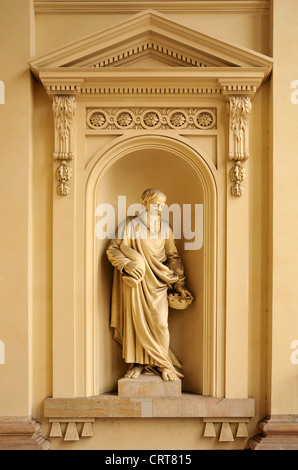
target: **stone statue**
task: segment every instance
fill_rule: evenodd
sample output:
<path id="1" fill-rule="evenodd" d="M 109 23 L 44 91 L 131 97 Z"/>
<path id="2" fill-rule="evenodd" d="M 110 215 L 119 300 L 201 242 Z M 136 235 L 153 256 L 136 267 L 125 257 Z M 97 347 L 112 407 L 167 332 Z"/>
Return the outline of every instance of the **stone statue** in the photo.
<path id="1" fill-rule="evenodd" d="M 170 349 L 170 336 L 168 326 L 168 292 L 172 292 L 172 306 L 181 305 L 176 308 L 185 308 L 192 302 L 193 298 L 186 288 L 184 270 L 180 257 L 175 244 L 171 227 L 160 216 L 166 202 L 166 196 L 159 190 L 151 188 L 144 191 L 141 199 L 145 209 L 138 217 L 128 217 L 118 228 L 116 239 L 110 241 L 107 251 L 107 255 L 109 260 L 115 268 L 113 282 L 111 316 L 111 326 L 114 330 L 114 339 L 122 345 L 122 355 L 126 363 L 130 365 L 125 377 L 136 378 L 145 370 L 150 370 L 161 374 L 163 381 L 176 380 L 184 375 L 176 369 L 181 369 L 182 365 Z"/>

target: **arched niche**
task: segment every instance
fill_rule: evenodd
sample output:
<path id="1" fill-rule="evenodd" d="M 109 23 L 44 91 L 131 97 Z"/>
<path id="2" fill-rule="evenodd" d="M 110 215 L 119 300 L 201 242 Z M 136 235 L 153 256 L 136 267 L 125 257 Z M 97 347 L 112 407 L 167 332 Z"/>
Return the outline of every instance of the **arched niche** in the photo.
<path id="1" fill-rule="evenodd" d="M 190 142 L 183 138 L 147 134 L 134 137 L 120 137 L 104 148 L 97 152 L 87 168 L 86 190 L 85 275 L 86 296 L 85 313 L 86 336 L 85 341 L 86 395 L 95 395 L 115 390 L 119 379 L 127 367 L 121 357 L 121 348 L 113 339 L 113 333 L 109 326 L 112 279 L 113 268 L 107 259 L 105 251 L 109 240 L 98 240 L 95 235 L 97 219 L 95 215 L 97 205 L 104 203 L 112 204 L 117 212 L 118 196 L 126 196 L 128 206 L 139 201 L 143 190 L 149 187 L 159 187 L 168 196 L 168 203 L 191 204 L 193 210 L 195 204 L 203 204 L 203 244 L 200 250 L 185 250 L 185 239 L 177 240 L 177 245 L 185 266 L 188 286 L 195 296 L 195 301 L 189 309 L 183 312 L 169 310 L 169 323 L 172 348 L 184 365 L 183 391 L 206 395 L 215 395 L 217 370 L 216 352 L 217 348 L 216 339 L 217 311 L 216 306 L 217 268 L 217 240 L 218 218 L 217 173 L 213 164 L 196 148 Z"/>

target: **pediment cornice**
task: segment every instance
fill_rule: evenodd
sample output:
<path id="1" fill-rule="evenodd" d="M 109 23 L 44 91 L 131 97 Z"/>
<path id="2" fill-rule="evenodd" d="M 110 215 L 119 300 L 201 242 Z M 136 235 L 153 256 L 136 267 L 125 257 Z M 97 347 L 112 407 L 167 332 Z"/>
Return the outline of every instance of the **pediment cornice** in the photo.
<path id="1" fill-rule="evenodd" d="M 80 93 L 80 90 L 104 88 L 108 86 L 124 90 L 128 87 L 143 90 L 160 86 L 166 88 L 181 86 L 192 88 L 216 86 L 221 88 L 221 80 L 228 88 L 230 79 L 232 84 L 239 79 L 243 86 L 251 86 L 257 89 L 270 74 L 272 69 L 272 59 L 266 56 L 206 35 L 173 21 L 161 14 L 154 11 L 148 10 L 106 30 L 89 36 L 48 53 L 30 59 L 30 67 L 35 76 L 42 81 L 49 94 L 58 90 Z"/>

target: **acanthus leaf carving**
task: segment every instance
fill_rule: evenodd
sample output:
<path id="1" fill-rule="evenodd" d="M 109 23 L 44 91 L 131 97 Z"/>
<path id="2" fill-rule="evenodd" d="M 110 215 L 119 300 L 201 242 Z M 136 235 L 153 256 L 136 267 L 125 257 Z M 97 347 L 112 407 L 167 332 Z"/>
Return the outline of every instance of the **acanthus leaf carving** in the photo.
<path id="1" fill-rule="evenodd" d="M 231 192 L 232 196 L 237 197 L 242 196 L 244 190 L 241 184 L 245 178 L 246 174 L 246 170 L 243 168 L 242 163 L 249 158 L 249 115 L 252 109 L 251 98 L 250 96 L 242 95 L 236 95 L 228 94 L 228 101 L 229 123 L 229 160 L 233 160 L 235 164 L 230 171 L 230 180 L 232 183 Z"/>
<path id="2" fill-rule="evenodd" d="M 230 138 L 229 159 L 237 161 L 240 160 L 240 161 L 245 160 L 249 157 L 249 121 L 248 117 L 252 106 L 250 97 L 246 96 L 230 96 L 229 101 L 230 125 Z"/>
<path id="3" fill-rule="evenodd" d="M 74 157 L 74 123 L 76 107 L 76 100 L 74 96 L 66 96 L 55 96 L 53 100 L 53 106 L 55 129 L 55 143 L 54 158 L 62 160 L 72 160 Z"/>
<path id="4" fill-rule="evenodd" d="M 62 161 L 56 171 L 56 179 L 59 183 L 57 187 L 57 195 L 66 196 L 70 193 L 70 187 L 68 183 L 72 177 L 72 169 L 67 165 L 67 161 L 71 161 L 74 157 L 74 146 L 75 124 L 76 100 L 75 96 L 71 95 L 62 95 L 53 97 L 54 126 L 55 132 L 55 146 L 53 155 L 55 160 L 60 160 Z"/>

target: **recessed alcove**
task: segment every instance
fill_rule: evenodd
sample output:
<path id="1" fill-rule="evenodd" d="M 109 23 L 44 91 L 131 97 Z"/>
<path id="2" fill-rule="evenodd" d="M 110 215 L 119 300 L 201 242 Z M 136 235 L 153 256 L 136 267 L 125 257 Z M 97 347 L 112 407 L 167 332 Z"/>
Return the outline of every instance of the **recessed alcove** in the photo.
<path id="1" fill-rule="evenodd" d="M 217 206 L 213 163 L 204 158 L 196 151 L 181 140 L 158 135 L 150 136 L 146 135 L 130 139 L 119 139 L 119 145 L 111 145 L 111 149 L 103 154 L 96 154 L 90 164 L 90 175 L 88 180 L 86 200 L 92 203 L 87 205 L 86 216 L 90 223 L 86 225 L 86 246 L 92 246 L 93 250 L 89 252 L 90 260 L 87 264 L 93 272 L 85 273 L 94 287 L 94 292 L 90 292 L 90 300 L 94 307 L 92 324 L 94 328 L 92 335 L 95 339 L 93 354 L 95 358 L 93 373 L 96 378 L 94 394 L 110 392 L 117 389 L 117 382 L 127 368 L 121 356 L 121 347 L 113 338 L 113 332 L 109 325 L 113 270 L 106 256 L 107 238 L 99 240 L 96 236 L 96 224 L 103 219 L 105 213 L 95 217 L 97 206 L 108 204 L 114 207 L 116 226 L 118 222 L 118 197 L 125 197 L 126 207 L 140 202 L 141 193 L 149 187 L 158 187 L 168 196 L 167 205 L 177 204 L 181 210 L 181 238 L 176 240 L 176 244 L 183 261 L 187 278 L 187 286 L 196 299 L 187 310 L 182 311 L 169 309 L 169 326 L 171 338 L 171 348 L 183 364 L 182 391 L 200 394 L 212 394 L 206 392 L 211 384 L 211 377 L 214 373 L 212 352 L 213 348 L 216 307 L 214 301 L 216 297 L 216 269 L 215 271 Z M 187 224 L 187 212 L 183 213 L 183 205 L 188 205 L 191 215 L 191 228 Z M 194 239 L 189 239 L 189 235 L 184 231 L 184 226 L 196 233 Z M 90 317 L 91 303 L 85 314 Z M 170 222 L 173 226 L 172 214 L 170 211 Z M 92 264 L 93 251 L 95 260 Z"/>

